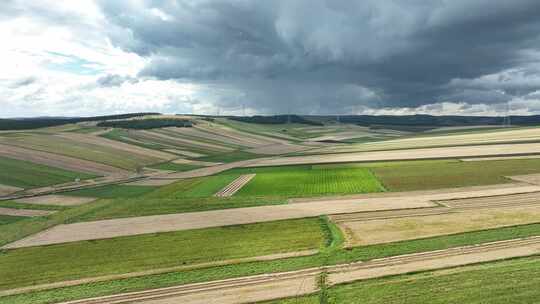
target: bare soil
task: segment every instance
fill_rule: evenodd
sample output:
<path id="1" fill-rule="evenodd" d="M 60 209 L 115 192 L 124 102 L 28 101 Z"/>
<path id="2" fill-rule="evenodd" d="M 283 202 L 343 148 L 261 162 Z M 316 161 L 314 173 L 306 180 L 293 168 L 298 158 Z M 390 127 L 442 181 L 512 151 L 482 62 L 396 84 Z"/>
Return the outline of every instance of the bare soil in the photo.
<path id="1" fill-rule="evenodd" d="M 507 178 L 509 178 L 519 182 L 521 182 L 536 185 L 540 185 L 540 174 L 527 174 L 529 175 L 525 175 L 511 176 Z"/>
<path id="2" fill-rule="evenodd" d="M 205 154 L 197 153 L 183 150 L 175 149 L 166 149 L 163 151 L 168 151 L 166 152 L 182 155 L 187 157 L 196 158 L 206 156 Z"/>
<path id="3" fill-rule="evenodd" d="M 22 188 L 11 186 L 0 184 L 0 196 L 3 196 L 11 194 L 25 189 Z"/>
<path id="4" fill-rule="evenodd" d="M 160 179 L 146 178 L 148 179 L 143 179 L 133 182 L 127 184 L 127 185 L 144 186 L 162 186 L 171 184 L 176 182 L 180 180 L 181 179 Z"/>
<path id="5" fill-rule="evenodd" d="M 419 195 L 360 199 L 354 198 L 342 199 L 338 198 L 285 205 L 277 205 L 230 209 L 199 212 L 138 217 L 107 220 L 60 225 L 5 246 L 7 248 L 15 248 L 87 240 L 142 234 L 214 227 L 262 222 L 327 215 L 402 209 L 434 207 L 441 206 L 433 201 L 505 195 L 536 192 L 540 191 L 540 186 L 519 186 L 515 187 L 507 187 L 478 190 L 474 191 L 468 190 L 444 192 L 440 190 L 439 193 Z"/>
<path id="6" fill-rule="evenodd" d="M 465 158 L 461 159 L 461 161 L 470 162 L 479 161 L 483 161 L 502 160 L 523 159 L 536 159 L 540 158 L 540 155 L 527 155 L 523 156 L 511 156 L 493 157 L 489 157 L 469 158 Z"/>
<path id="7" fill-rule="evenodd" d="M 276 205 L 185 213 L 116 219 L 60 225 L 5 246 L 5 248 L 12 248 L 34 246 L 86 240 L 110 238 L 123 236 L 204 228 L 273 221 L 279 220 L 312 217 L 329 214 L 412 208 L 432 207 L 437 205 L 427 200 L 406 200 L 401 199 L 371 200 L 342 200 L 282 205 Z"/>
<path id="8" fill-rule="evenodd" d="M 19 199 L 15 200 L 16 202 L 21 203 L 44 205 L 71 206 L 75 206 L 80 205 L 91 202 L 96 200 L 98 198 L 86 197 L 80 197 L 61 195 L 47 195 L 43 196 L 37 196 Z"/>
<path id="9" fill-rule="evenodd" d="M 0 214 L 2 215 L 15 216 L 28 217 L 45 216 L 54 213 L 55 211 L 38 210 L 24 209 L 18 209 L 6 208 L 0 207 Z"/>

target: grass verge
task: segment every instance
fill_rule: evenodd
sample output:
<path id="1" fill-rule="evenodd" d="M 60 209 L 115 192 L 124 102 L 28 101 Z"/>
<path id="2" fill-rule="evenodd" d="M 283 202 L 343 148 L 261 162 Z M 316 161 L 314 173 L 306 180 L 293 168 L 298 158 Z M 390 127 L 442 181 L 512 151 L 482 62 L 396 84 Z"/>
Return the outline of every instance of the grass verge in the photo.
<path id="1" fill-rule="evenodd" d="M 540 235 L 540 224 L 527 225 L 479 231 L 447 236 L 354 248 L 349 250 L 343 249 L 311 256 L 281 259 L 272 261 L 254 262 L 199 269 L 126 279 L 86 284 L 0 298 L 1 303 L 11 304 L 28 303 L 43 304 L 104 295 L 191 283 L 267 273 L 297 270 L 305 268 L 381 258 L 390 256 L 436 250 L 488 242 Z"/>
<path id="2" fill-rule="evenodd" d="M 523 303 L 537 303 L 540 296 L 540 275 L 540 257 L 522 258 L 427 272 L 376 279 L 335 286 L 328 290 L 329 298 L 328 303 L 334 304 L 341 303 L 359 304 L 406 303 L 426 303 L 435 304 L 458 303 L 488 303 L 492 304 Z"/>
<path id="3" fill-rule="evenodd" d="M 132 272 L 218 261 L 319 248 L 324 241 L 317 219 L 309 219 L 290 220 L 253 224 L 142 235 L 53 245 L 5 250 L 0 256 L 0 289 L 5 289 L 89 277 Z"/>

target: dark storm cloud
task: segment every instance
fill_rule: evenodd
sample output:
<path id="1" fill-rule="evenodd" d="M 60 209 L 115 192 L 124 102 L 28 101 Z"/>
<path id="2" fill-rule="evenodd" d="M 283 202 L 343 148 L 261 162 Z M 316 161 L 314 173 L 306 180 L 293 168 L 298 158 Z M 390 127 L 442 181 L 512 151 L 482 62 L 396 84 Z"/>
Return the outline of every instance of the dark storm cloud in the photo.
<path id="1" fill-rule="evenodd" d="M 445 101 L 476 103 L 500 103 L 516 97 L 523 97 L 539 89 L 540 31 L 540 2 L 535 0 L 438 0 L 391 1 L 301 0 L 263 1 L 234 0 L 228 1 L 101 1 L 100 5 L 110 24 L 110 38 L 115 45 L 149 58 L 149 62 L 139 75 L 220 86 L 237 92 L 235 96 L 222 96 L 222 106 L 237 107 L 242 104 L 264 111 L 294 111 L 306 113 L 326 113 L 348 111 L 359 105 L 375 108 L 388 107 L 413 107 Z"/>

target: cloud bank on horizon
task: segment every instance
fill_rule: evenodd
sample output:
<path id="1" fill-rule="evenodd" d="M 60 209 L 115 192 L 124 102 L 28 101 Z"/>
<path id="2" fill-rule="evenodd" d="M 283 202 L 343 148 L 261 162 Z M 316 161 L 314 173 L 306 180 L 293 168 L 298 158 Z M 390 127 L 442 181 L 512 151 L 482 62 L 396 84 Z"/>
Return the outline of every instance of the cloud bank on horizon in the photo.
<path id="1" fill-rule="evenodd" d="M 540 114 L 540 2 L 536 0 L 417 0 L 413 1 L 383 0 L 348 1 L 344 0 L 175 0 L 97 0 L 59 1 L 45 0 L 4 0 L 0 12 L 0 89 L 1 117 L 48 115 L 89 115 L 144 111 L 171 113 L 226 114 L 268 114 L 292 112 L 303 114 L 433 114 L 502 115 L 509 109 L 514 114 Z"/>

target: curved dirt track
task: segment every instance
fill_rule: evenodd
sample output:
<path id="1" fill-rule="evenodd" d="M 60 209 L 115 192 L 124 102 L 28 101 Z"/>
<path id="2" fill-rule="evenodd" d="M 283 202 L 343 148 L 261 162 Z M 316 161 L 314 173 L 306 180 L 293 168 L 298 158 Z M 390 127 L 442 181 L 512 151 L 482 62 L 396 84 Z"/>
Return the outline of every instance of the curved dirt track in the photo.
<path id="1" fill-rule="evenodd" d="M 240 304 L 303 295 L 318 291 L 316 284 L 317 278 L 326 271 L 329 285 L 418 271 L 432 270 L 511 258 L 528 256 L 540 253 L 540 236 L 523 239 L 519 239 L 419 253 L 392 257 L 363 262 L 305 269 L 291 272 L 267 274 L 201 283 L 190 284 L 158 289 L 67 302 L 63 304 L 116 304 L 125 303 L 164 304 L 180 303 L 187 304 L 205 304 L 209 303 L 232 304 Z"/>

